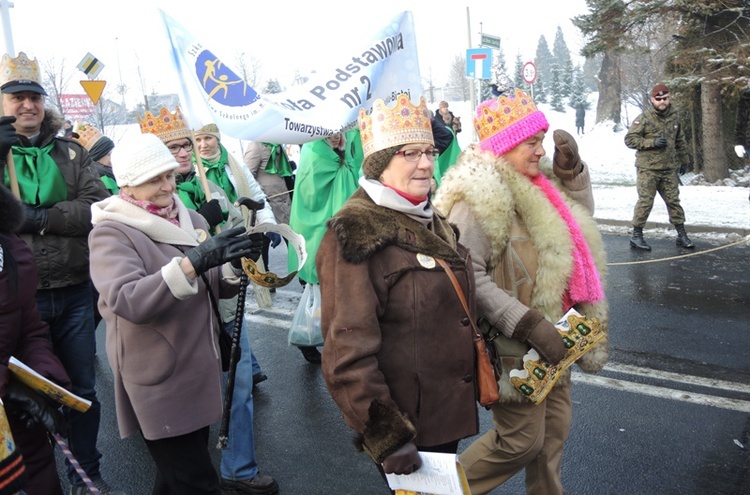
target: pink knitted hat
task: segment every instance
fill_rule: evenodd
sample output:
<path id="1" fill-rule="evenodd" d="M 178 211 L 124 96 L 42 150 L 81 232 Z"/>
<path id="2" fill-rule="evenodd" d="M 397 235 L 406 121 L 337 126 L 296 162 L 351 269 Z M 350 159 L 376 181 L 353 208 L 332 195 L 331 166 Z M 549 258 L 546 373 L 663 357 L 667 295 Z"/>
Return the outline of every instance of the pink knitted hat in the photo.
<path id="1" fill-rule="evenodd" d="M 549 124 L 542 112 L 537 109 L 532 99 L 520 89 L 516 89 L 514 96 L 500 96 L 496 99 L 486 100 L 479 105 L 474 120 L 474 126 L 480 140 L 480 148 L 485 151 L 492 151 L 495 155 L 501 156 L 541 130 L 546 132 L 549 128 Z"/>

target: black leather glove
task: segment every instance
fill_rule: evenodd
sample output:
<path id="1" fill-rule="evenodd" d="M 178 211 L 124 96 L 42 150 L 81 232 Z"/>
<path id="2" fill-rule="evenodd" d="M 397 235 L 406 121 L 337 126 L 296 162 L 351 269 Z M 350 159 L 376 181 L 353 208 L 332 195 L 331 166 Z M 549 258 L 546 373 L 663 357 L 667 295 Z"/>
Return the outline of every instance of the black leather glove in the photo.
<path id="1" fill-rule="evenodd" d="M 281 237 L 278 233 L 272 232 L 266 232 L 265 235 L 269 238 L 270 242 L 270 246 L 275 249 L 281 242 L 282 238 Z"/>
<path id="2" fill-rule="evenodd" d="M 690 167 L 690 165 L 686 163 L 684 164 L 682 164 L 679 169 L 679 175 L 683 175 L 687 172 Z"/>
<path id="3" fill-rule="evenodd" d="M 209 269 L 237 259 L 241 257 L 252 257 L 253 252 L 255 251 L 253 239 L 248 236 L 244 227 L 236 227 L 229 230 L 223 231 L 215 236 L 208 239 L 197 246 L 187 251 L 185 256 L 188 258 L 197 274 L 203 273 Z"/>
<path id="4" fill-rule="evenodd" d="M 16 132 L 15 128 L 12 124 L 16 121 L 16 117 L 12 116 L 5 116 L 0 118 L 0 161 L 5 162 L 7 154 L 10 150 L 11 146 L 17 145 L 21 145 L 20 139 Z"/>
<path id="5" fill-rule="evenodd" d="M 563 340 L 560 334 L 553 324 L 547 321 L 539 311 L 530 309 L 521 319 L 514 330 L 512 338 L 521 342 L 527 343 L 537 351 L 542 359 L 553 365 L 557 365 L 565 356 L 566 350 Z"/>
<path id="6" fill-rule="evenodd" d="M 44 426 L 51 433 L 67 437 L 69 431 L 68 424 L 60 408 L 59 404 L 47 396 L 32 389 L 17 379 L 11 379 L 8 384 L 4 398 L 11 408 L 12 413 L 28 428 L 32 428 L 39 424 Z"/>
<path id="7" fill-rule="evenodd" d="M 654 147 L 659 148 L 665 148 L 667 145 L 667 139 L 662 136 L 660 136 L 654 140 Z"/>
<path id="8" fill-rule="evenodd" d="M 223 212 L 219 203 L 218 199 L 212 199 L 199 208 L 197 212 L 205 218 L 211 228 L 215 227 L 223 222 L 224 220 Z"/>
<path id="9" fill-rule="evenodd" d="M 48 214 L 46 208 L 34 207 L 24 203 L 23 203 L 25 219 L 20 229 L 19 233 L 29 234 L 32 233 L 40 233 L 47 229 Z"/>
<path id="10" fill-rule="evenodd" d="M 417 448 L 413 442 L 409 442 L 387 457 L 385 459 L 382 464 L 385 474 L 411 474 L 419 469 L 422 465 L 422 461 Z"/>
<path id="11" fill-rule="evenodd" d="M 248 236 L 251 242 L 249 255 L 243 255 L 244 258 L 250 259 L 256 263 L 261 256 L 263 244 L 263 233 L 253 233 Z M 231 261 L 232 266 L 238 269 L 242 268 L 241 257 Z"/>

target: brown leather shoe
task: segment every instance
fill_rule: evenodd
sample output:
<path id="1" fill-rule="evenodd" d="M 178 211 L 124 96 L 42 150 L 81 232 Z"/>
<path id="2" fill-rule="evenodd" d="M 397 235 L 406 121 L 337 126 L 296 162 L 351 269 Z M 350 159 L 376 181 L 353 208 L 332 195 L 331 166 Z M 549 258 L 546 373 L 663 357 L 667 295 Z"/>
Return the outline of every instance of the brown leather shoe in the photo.
<path id="1" fill-rule="evenodd" d="M 278 493 L 278 485 L 272 477 L 259 472 L 252 479 L 244 480 L 236 480 L 221 478 L 221 488 L 235 491 L 239 493 L 255 495 L 273 495 Z"/>

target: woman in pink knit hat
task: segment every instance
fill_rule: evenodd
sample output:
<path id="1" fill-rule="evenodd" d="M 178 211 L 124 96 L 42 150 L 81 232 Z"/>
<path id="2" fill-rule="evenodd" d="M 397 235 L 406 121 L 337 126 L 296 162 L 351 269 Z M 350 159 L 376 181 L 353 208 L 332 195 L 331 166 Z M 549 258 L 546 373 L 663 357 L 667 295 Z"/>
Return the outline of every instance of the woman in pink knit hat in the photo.
<path id="1" fill-rule="evenodd" d="M 567 352 L 561 337 L 554 325 L 571 307 L 587 317 L 596 317 L 607 330 L 608 310 L 602 284 L 606 263 L 602 240 L 593 217 L 593 200 L 588 169 L 579 157 L 574 137 L 562 130 L 554 131 L 554 159 L 548 159 L 542 142 L 550 125 L 529 96 L 517 89 L 514 93 L 481 103 L 473 121 L 481 142 L 467 148 L 443 178 L 434 204 L 460 230 L 462 242 L 471 252 L 476 283 L 477 311 L 483 331 L 490 336 L 499 356 L 496 363 L 501 401 L 491 406 L 495 427 L 473 442 L 460 456 L 473 494 L 486 494 L 525 468 L 527 494 L 562 495 L 561 468 L 563 449 L 572 419 L 570 369 L 566 370 L 542 403 L 536 405 L 519 393 L 509 381 L 509 371 L 522 368 L 523 356 L 533 348 L 542 359 L 556 366 Z M 586 372 L 600 371 L 607 359 L 609 345 L 605 339 L 576 362 Z"/>

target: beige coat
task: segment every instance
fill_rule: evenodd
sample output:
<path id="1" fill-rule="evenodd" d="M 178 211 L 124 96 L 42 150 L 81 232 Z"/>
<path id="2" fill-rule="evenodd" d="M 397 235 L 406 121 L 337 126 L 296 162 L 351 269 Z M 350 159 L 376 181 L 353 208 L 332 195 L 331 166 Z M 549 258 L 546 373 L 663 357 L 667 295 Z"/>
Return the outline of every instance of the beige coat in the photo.
<path id="1" fill-rule="evenodd" d="M 287 193 L 288 189 L 285 180 L 277 175 L 268 173 L 265 170 L 270 157 L 270 150 L 260 142 L 252 141 L 248 143 L 243 157 L 246 165 L 261 187 L 267 197 L 278 224 L 289 224 L 291 204 L 291 196 Z"/>
<path id="2" fill-rule="evenodd" d="M 113 372 L 117 416 L 121 437 L 126 437 L 140 430 L 148 440 L 177 436 L 195 431 L 219 420 L 222 412 L 221 370 L 216 333 L 218 324 L 205 286 L 200 277 L 190 283 L 177 264 L 184 255 L 176 245 L 186 251 L 199 243 L 194 225 L 207 230 L 204 219 L 195 212 L 187 210 L 178 200 L 180 227 L 114 196 L 92 206 L 93 229 L 89 237 L 92 280 L 100 295 L 99 309 L 107 324 L 106 339 L 107 356 Z M 206 275 L 216 299 L 237 294 L 236 278 L 229 265 L 207 271 Z"/>
<path id="3" fill-rule="evenodd" d="M 435 204 L 460 229 L 462 242 L 470 250 L 476 281 L 478 314 L 502 334 L 496 341 L 501 361 L 500 393 L 504 401 L 521 402 L 525 400 L 511 385 L 508 376 L 510 369 L 521 369 L 523 356 L 530 346 L 511 339 L 514 329 L 529 308 L 537 309 L 552 323 L 558 321 L 564 314 L 562 300 L 573 267 L 572 244 L 567 226 L 544 194 L 504 159 L 473 146 L 466 149 L 459 162 L 450 169 L 437 193 Z M 545 157 L 540 162 L 540 168 L 562 195 L 582 231 L 603 282 L 606 275 L 606 258 L 603 241 L 592 216 L 593 202 L 588 171 L 585 165 L 573 176 L 561 181 L 553 172 L 551 160 Z M 605 339 L 577 361 L 577 365 L 585 372 L 597 372 L 605 365 L 609 352 L 609 342 Z M 609 331 L 607 299 L 596 303 L 575 305 L 578 311 L 601 322 L 605 331 Z M 570 378 L 567 370 L 562 383 Z"/>

